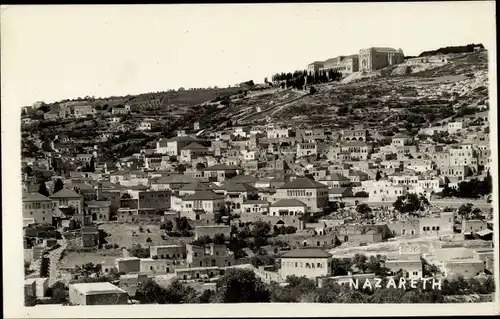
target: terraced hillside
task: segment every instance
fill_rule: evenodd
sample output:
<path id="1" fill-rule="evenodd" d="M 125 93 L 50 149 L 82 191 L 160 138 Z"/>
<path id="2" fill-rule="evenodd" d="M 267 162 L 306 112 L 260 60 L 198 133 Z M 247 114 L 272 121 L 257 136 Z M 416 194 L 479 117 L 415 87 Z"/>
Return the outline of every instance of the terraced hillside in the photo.
<path id="1" fill-rule="evenodd" d="M 307 91 L 300 92 L 289 90 L 276 89 L 256 96 L 251 95 L 233 102 L 219 113 L 225 117 L 235 119 L 240 124 L 283 123 L 306 127 L 312 125 L 319 125 L 345 127 L 355 124 L 366 124 L 370 127 L 383 127 L 388 130 L 401 125 L 408 125 L 407 129 L 415 129 L 452 116 L 461 108 L 482 106 L 487 108 L 488 97 L 487 52 L 461 54 L 450 57 L 449 62 L 414 74 L 402 74 L 381 70 L 378 76 L 359 80 L 349 83 L 335 82 L 315 86 L 317 93 L 311 94 Z"/>
<path id="2" fill-rule="evenodd" d="M 86 102 L 97 106 L 98 114 L 93 118 L 50 121 L 43 121 L 43 112 L 39 109 L 38 122 L 23 127 L 25 155 L 34 154 L 41 151 L 44 142 L 54 140 L 56 135 L 62 134 L 74 139 L 81 148 L 98 144 L 104 148 L 104 159 L 130 155 L 145 147 L 154 147 L 154 141 L 159 137 L 172 137 L 180 129 L 192 130 L 194 122 L 199 122 L 204 129 L 213 130 L 233 125 L 282 124 L 304 127 L 320 126 L 342 128 L 361 125 L 382 136 L 388 137 L 403 129 L 415 135 L 423 128 L 442 123 L 457 117 L 489 109 L 488 88 L 487 51 L 473 53 L 459 54 L 449 58 L 447 64 L 434 66 L 413 74 L 393 72 L 394 67 L 374 73 L 374 77 L 355 80 L 349 83 L 335 82 L 314 85 L 315 91 L 308 88 L 302 91 L 264 86 L 257 90 L 237 88 L 194 90 L 140 94 L 136 96 L 112 97 L 101 99 L 86 98 Z M 126 103 L 133 105 L 132 114 L 122 116 L 119 126 L 108 122 L 111 107 Z M 140 132 L 136 129 L 144 118 L 157 119 L 158 126 L 149 132 Z M 101 140 L 101 134 L 111 131 L 117 136 L 107 140 Z M 56 147 L 65 147 L 60 142 Z M 49 104 L 49 109 L 57 106 Z M 35 147 L 35 142 L 42 146 Z"/>

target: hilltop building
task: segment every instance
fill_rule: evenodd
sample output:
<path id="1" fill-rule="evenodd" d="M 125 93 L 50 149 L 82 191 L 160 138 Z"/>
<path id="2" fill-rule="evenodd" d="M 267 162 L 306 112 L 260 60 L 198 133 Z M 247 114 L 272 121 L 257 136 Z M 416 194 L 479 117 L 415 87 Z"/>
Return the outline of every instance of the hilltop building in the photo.
<path id="1" fill-rule="evenodd" d="M 393 65 L 400 64 L 404 62 L 404 55 L 401 49 L 396 50 L 396 49 L 385 47 L 370 47 L 372 48 L 361 49 L 359 52 L 359 71 L 371 71 L 381 69 Z"/>

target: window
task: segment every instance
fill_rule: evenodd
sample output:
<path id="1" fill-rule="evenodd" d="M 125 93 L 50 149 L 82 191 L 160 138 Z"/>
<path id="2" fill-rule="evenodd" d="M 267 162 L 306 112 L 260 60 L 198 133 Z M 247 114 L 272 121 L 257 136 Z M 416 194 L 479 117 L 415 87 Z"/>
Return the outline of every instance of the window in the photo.
<path id="1" fill-rule="evenodd" d="M 439 231 L 440 229 L 440 227 L 438 226 L 436 226 L 436 231 Z"/>
<path id="2" fill-rule="evenodd" d="M 321 263 L 317 263 L 317 268 L 322 268 Z"/>
<path id="3" fill-rule="evenodd" d="M 299 267 L 298 266 L 298 262 L 295 262 L 295 268 Z"/>

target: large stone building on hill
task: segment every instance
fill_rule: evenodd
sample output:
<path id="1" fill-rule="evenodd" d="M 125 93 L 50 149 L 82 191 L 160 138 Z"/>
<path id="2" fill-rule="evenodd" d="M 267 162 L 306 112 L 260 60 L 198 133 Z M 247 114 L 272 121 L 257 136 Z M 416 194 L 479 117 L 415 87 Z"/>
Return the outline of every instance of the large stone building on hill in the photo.
<path id="1" fill-rule="evenodd" d="M 383 47 L 369 47 L 371 48 L 360 49 L 359 54 L 355 54 L 347 56 L 339 56 L 322 61 L 316 61 L 307 65 L 307 72 L 309 75 L 313 74 L 317 71 L 324 71 L 333 70 L 341 73 L 345 75 L 360 71 L 371 71 L 381 69 L 389 66 L 403 63 L 405 58 L 402 49 L 397 50 L 393 48 Z"/>
<path id="2" fill-rule="evenodd" d="M 384 47 L 370 47 L 372 48 L 361 49 L 359 52 L 359 71 L 371 71 L 381 69 L 391 65 L 396 65 L 404 62 L 404 55 L 401 49 L 396 50 L 396 49 Z"/>
<path id="3" fill-rule="evenodd" d="M 309 75 L 313 74 L 317 71 L 327 71 L 331 70 L 339 72 L 343 74 L 349 74 L 358 71 L 358 67 L 359 63 L 357 54 L 346 56 L 338 56 L 334 58 L 327 59 L 326 61 L 317 61 L 312 63 L 308 65 L 307 69 Z"/>
<path id="4" fill-rule="evenodd" d="M 322 70 L 326 71 L 331 70 L 339 72 L 343 74 L 350 74 L 358 71 L 359 60 L 357 54 L 346 56 L 339 56 L 325 61 Z"/>

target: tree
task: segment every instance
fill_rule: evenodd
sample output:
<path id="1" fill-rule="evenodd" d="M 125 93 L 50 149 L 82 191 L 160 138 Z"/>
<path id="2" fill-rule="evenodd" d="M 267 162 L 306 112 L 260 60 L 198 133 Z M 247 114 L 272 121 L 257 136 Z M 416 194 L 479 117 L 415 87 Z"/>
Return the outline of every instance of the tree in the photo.
<path id="1" fill-rule="evenodd" d="M 422 204 L 421 199 L 416 194 L 412 193 L 408 193 L 408 194 L 400 196 L 399 196 L 393 204 L 394 208 L 400 212 L 400 213 L 413 215 L 417 212 L 424 209 L 425 206 Z"/>
<path id="2" fill-rule="evenodd" d="M 26 292 L 25 291 L 25 295 L 24 306 L 27 307 L 31 307 L 36 305 L 37 304 L 37 300 L 35 296 L 26 294 Z"/>
<path id="3" fill-rule="evenodd" d="M 224 234 L 220 233 L 218 233 L 214 235 L 213 239 L 213 243 L 216 245 L 224 245 L 226 241 Z"/>
<path id="4" fill-rule="evenodd" d="M 367 257 L 364 255 L 357 253 L 354 256 L 352 261 L 355 266 L 364 273 L 367 268 Z"/>
<path id="5" fill-rule="evenodd" d="M 214 298 L 216 302 L 221 303 L 268 302 L 270 301 L 270 292 L 260 278 L 257 278 L 255 274 L 252 270 L 240 269 L 228 269 L 225 275 L 220 278 L 217 282 L 217 292 Z"/>
<path id="6" fill-rule="evenodd" d="M 202 294 L 198 297 L 198 302 L 201 303 L 210 303 L 210 302 L 213 297 L 215 293 L 211 290 L 204 290 Z"/>
<path id="7" fill-rule="evenodd" d="M 352 264 L 353 266 L 353 261 L 349 258 L 344 258 L 340 259 L 336 258 L 332 258 L 332 271 L 334 276 L 343 276 L 348 275 L 348 274 L 351 270 Z"/>
<path id="8" fill-rule="evenodd" d="M 45 103 L 42 103 L 40 107 L 37 109 L 40 110 L 44 113 L 48 112 L 50 110 L 49 106 Z"/>
<path id="9" fill-rule="evenodd" d="M 376 289 L 373 294 L 369 297 L 369 301 L 372 303 L 401 303 L 401 300 L 405 292 L 405 290 L 401 289 L 389 288 L 386 288 L 382 289 Z"/>
<path id="10" fill-rule="evenodd" d="M 204 169 L 205 167 L 206 169 L 206 165 L 203 163 L 200 162 L 196 164 L 196 170 L 200 171 Z"/>
<path id="11" fill-rule="evenodd" d="M 181 174 L 185 172 L 186 170 L 186 169 L 185 165 L 181 164 L 179 164 L 175 167 L 175 171 L 179 174 Z"/>
<path id="12" fill-rule="evenodd" d="M 316 289 L 319 295 L 317 301 L 317 302 L 324 303 L 338 303 L 339 301 L 339 296 L 341 292 L 341 286 L 338 284 L 331 281 L 325 281 L 322 288 L 318 288 Z"/>
<path id="13" fill-rule="evenodd" d="M 317 91 L 315 87 L 311 86 L 309 92 L 310 95 L 312 95 L 316 93 Z"/>
<path id="14" fill-rule="evenodd" d="M 92 157 L 89 164 L 89 172 L 95 172 L 95 166 L 94 157 Z"/>
<path id="15" fill-rule="evenodd" d="M 185 217 L 175 218 L 176 231 L 183 232 L 191 230 L 191 227 L 187 218 Z"/>
<path id="16" fill-rule="evenodd" d="M 166 303 L 171 304 L 178 304 L 189 303 L 193 301 L 196 297 L 196 293 L 194 289 L 188 286 L 185 286 L 177 280 L 174 280 L 165 290 L 165 297 Z"/>
<path id="17" fill-rule="evenodd" d="M 167 231 L 172 231 L 173 229 L 173 222 L 171 220 L 167 220 L 165 223 L 160 226 L 160 229 L 163 229 Z"/>
<path id="18" fill-rule="evenodd" d="M 28 275 L 31 271 L 30 272 L 30 267 L 31 263 L 28 261 L 24 261 L 24 271 L 25 275 Z"/>
<path id="19" fill-rule="evenodd" d="M 440 273 L 440 270 L 436 265 L 432 264 L 428 264 L 426 263 L 424 267 L 424 271 L 427 275 L 434 276 L 439 273 Z"/>
<path id="20" fill-rule="evenodd" d="M 374 216 L 371 214 L 372 210 L 367 204 L 363 203 L 356 207 L 356 211 L 365 219 L 370 219 Z"/>
<path id="21" fill-rule="evenodd" d="M 47 197 L 51 196 L 50 195 L 47 189 L 45 182 L 42 181 L 39 185 L 38 193 L 43 195 Z"/>
<path id="22" fill-rule="evenodd" d="M 469 203 L 467 203 L 460 206 L 457 213 L 464 219 L 466 219 L 472 212 L 473 204 Z"/>
<path id="23" fill-rule="evenodd" d="M 476 220 L 480 219 L 480 220 L 484 219 L 484 217 L 482 213 L 481 209 L 476 207 L 471 213 L 469 217 L 472 220 Z"/>
<path id="24" fill-rule="evenodd" d="M 275 265 L 276 263 L 276 259 L 274 256 L 270 255 L 256 255 L 252 257 L 250 261 L 253 266 L 257 268 L 260 266 L 264 266 Z"/>
<path id="25" fill-rule="evenodd" d="M 57 179 L 54 186 L 54 193 L 56 193 L 64 188 L 64 183 L 60 180 L 62 179 Z"/>
<path id="26" fill-rule="evenodd" d="M 135 257 L 140 258 L 149 258 L 150 256 L 150 249 L 148 248 L 144 248 L 137 244 L 138 245 L 133 245 L 129 250 L 130 254 Z"/>
<path id="27" fill-rule="evenodd" d="M 367 296 L 366 296 L 359 291 L 357 290 L 348 290 L 348 291 L 340 296 L 340 301 L 343 303 L 365 303 L 367 299 Z"/>
<path id="28" fill-rule="evenodd" d="M 371 255 L 368 259 L 368 260 L 366 263 L 366 270 L 370 273 L 374 273 L 379 276 L 383 274 L 385 274 L 385 269 L 382 269 L 381 262 L 381 261 L 378 257 L 372 256 Z"/>
<path id="29" fill-rule="evenodd" d="M 206 235 L 205 236 L 201 236 L 191 242 L 192 245 L 199 246 L 205 246 L 213 242 L 212 238 L 210 236 Z"/>
<path id="30" fill-rule="evenodd" d="M 47 292 L 47 296 L 51 297 L 52 301 L 57 304 L 67 304 L 69 301 L 69 290 L 67 286 L 62 282 L 58 280 L 52 287 L 51 286 Z"/>
<path id="31" fill-rule="evenodd" d="M 254 238 L 254 244 L 256 249 L 258 249 L 263 246 L 267 244 L 268 237 L 270 236 L 271 227 L 269 223 L 262 221 L 257 221 L 253 223 L 251 234 Z"/>
<path id="32" fill-rule="evenodd" d="M 266 222 L 262 221 L 257 221 L 253 223 L 252 235 L 255 237 L 267 238 L 269 235 L 271 228 L 270 224 Z"/>
<path id="33" fill-rule="evenodd" d="M 22 171 L 23 173 L 29 175 L 27 176 L 31 176 L 33 172 L 33 168 L 32 170 L 31 166 L 26 166 L 24 167 L 23 167 Z"/>
<path id="34" fill-rule="evenodd" d="M 141 303 L 144 304 L 162 304 L 166 303 L 165 289 L 158 285 L 153 279 L 148 279 L 143 282 L 140 285 L 137 289 L 135 298 Z"/>

